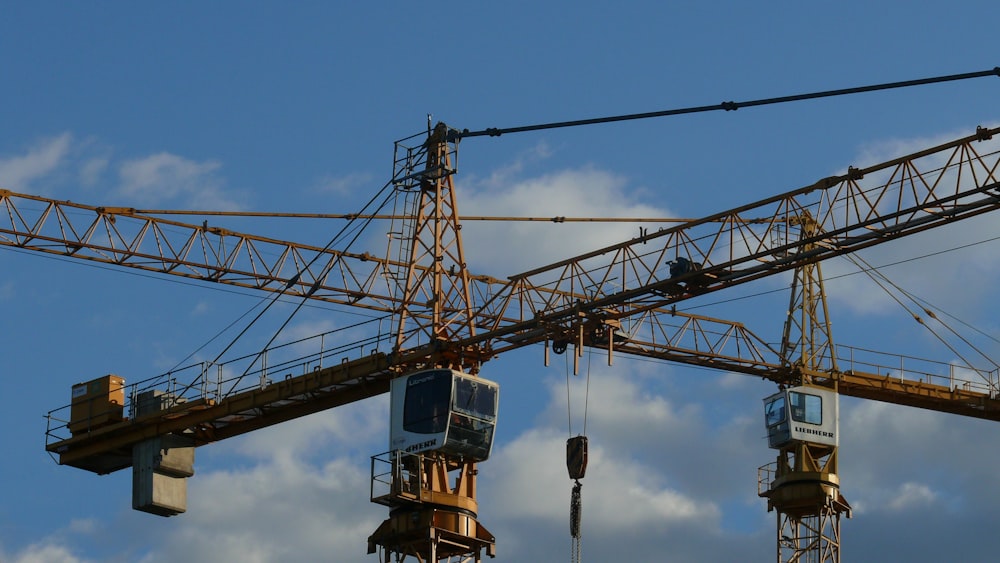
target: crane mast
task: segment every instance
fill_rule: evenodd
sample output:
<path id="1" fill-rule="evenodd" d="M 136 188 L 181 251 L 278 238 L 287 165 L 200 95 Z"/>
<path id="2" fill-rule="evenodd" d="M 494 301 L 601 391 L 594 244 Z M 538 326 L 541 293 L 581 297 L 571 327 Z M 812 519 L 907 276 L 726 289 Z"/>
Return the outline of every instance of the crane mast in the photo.
<path id="1" fill-rule="evenodd" d="M 124 208 L 91 207 L 0 190 L 0 245 L 325 301 L 395 315 L 397 331 L 391 344 L 373 340 L 363 349 L 323 350 L 291 369 L 281 380 L 265 365 L 234 368 L 227 365 L 193 367 L 191 377 L 170 394 L 176 399 L 160 411 L 136 413 L 138 393 L 177 378 L 175 373 L 130 385 L 125 395 L 127 417 L 69 432 L 65 410 L 50 412 L 46 448 L 64 464 L 103 474 L 130 467 L 134 447 L 151 438 L 178 433 L 196 447 L 389 391 L 393 379 L 421 369 L 455 369 L 475 375 L 483 362 L 501 353 L 531 345 L 592 347 L 614 352 L 738 372 L 768 379 L 784 387 L 815 385 L 846 395 L 1000 421 L 1000 380 L 983 372 L 981 382 L 932 373 L 910 373 L 895 361 L 890 379 L 881 365 L 841 354 L 831 340 L 818 272 L 819 261 L 1000 209 L 1000 155 L 979 152 L 976 145 L 992 138 L 1000 129 L 978 128 L 975 134 L 904 157 L 847 173 L 731 210 L 641 236 L 501 280 L 467 272 L 454 187 L 455 136 L 441 124 L 430 131 L 424 144 L 397 152 L 396 187 L 417 201 L 406 252 L 395 258 L 343 252 L 155 218 Z M 424 498 L 403 498 L 397 489 L 378 499 L 399 514 L 412 509 L 421 514 L 419 528 L 407 528 L 393 516 L 371 537 L 370 546 L 389 556 L 476 558 L 493 550 L 493 537 L 475 522 L 475 471 L 473 463 L 443 455 L 427 454 L 416 462 L 396 463 L 392 472 L 414 474 L 430 494 L 463 500 L 445 504 L 450 546 L 461 536 L 460 548 L 440 550 L 441 527 Z M 795 288 L 780 351 L 738 323 L 676 311 L 679 302 L 786 271 L 795 271 Z M 836 449 L 795 449 L 779 455 L 779 463 L 796 470 L 809 458 L 825 477 L 822 499 L 843 499 L 824 488 L 835 475 Z M 826 541 L 839 554 L 839 515 L 848 508 L 832 508 L 838 524 Z M 769 504 L 790 514 L 777 494 L 769 495 Z M 627 320 L 627 339 L 614 336 Z M 811 513 L 791 514 L 794 523 Z"/>
<path id="2" fill-rule="evenodd" d="M 446 447 L 451 426 L 461 419 L 465 428 L 476 425 L 465 410 L 455 411 L 459 400 L 451 398 L 461 381 L 475 389 L 488 387 L 464 377 L 477 375 L 482 362 L 489 358 L 486 342 L 464 347 L 453 344 L 475 336 L 476 331 L 453 180 L 458 147 L 449 140 L 449 128 L 439 122 L 419 147 L 405 147 L 398 143 L 394 187 L 414 199 L 412 229 L 407 239 L 409 250 L 403 293 L 396 316 L 398 320 L 394 354 L 400 354 L 410 347 L 426 346 L 430 352 L 411 363 L 398 365 L 405 378 L 393 383 L 391 414 L 392 433 L 403 435 L 409 430 L 420 431 L 413 441 L 393 439 L 390 452 L 372 458 L 372 501 L 389 507 L 390 515 L 368 538 L 368 553 L 377 553 L 384 563 L 400 562 L 412 557 L 417 561 L 481 561 L 483 553 L 495 556 L 495 537 L 478 521 L 477 462 L 485 459 L 490 446 L 469 451 L 462 446 Z M 432 425 L 414 424 L 407 430 L 405 419 L 419 417 L 408 412 L 423 407 L 425 388 L 438 385 L 437 380 L 450 380 L 445 399 L 427 407 Z M 492 420 L 480 421 L 490 428 L 480 437 L 492 443 Z M 377 494 L 375 488 L 381 485 L 385 489 Z"/>
<path id="3" fill-rule="evenodd" d="M 405 233 L 409 254 L 399 262 L 406 264 L 402 295 L 397 312 L 396 350 L 400 351 L 423 344 L 433 344 L 438 349 L 428 363 L 475 373 L 483 360 L 482 345 L 461 350 L 452 350 L 450 344 L 464 338 L 475 336 L 476 326 L 470 289 L 471 282 L 464 254 L 453 178 L 456 171 L 453 163 L 457 160 L 457 145 L 448 141 L 448 127 L 440 122 L 428 135 L 426 141 L 414 148 L 397 143 L 396 169 L 393 184 L 398 191 L 414 199 L 414 204 L 405 206 L 414 213 L 408 221 L 412 232 Z"/>
<path id="4" fill-rule="evenodd" d="M 758 469 L 758 494 L 767 499 L 768 511 L 776 512 L 776 547 L 778 562 L 785 563 L 808 561 L 818 563 L 839 563 L 841 551 L 841 515 L 851 516 L 851 508 L 840 492 L 837 442 L 829 440 L 813 441 L 808 437 L 771 445 L 780 451 L 776 461 Z M 817 423 L 817 428 L 839 435 L 837 379 L 830 376 L 838 372 L 821 271 L 821 263 L 807 263 L 794 271 L 790 303 L 782 337 L 782 357 L 797 380 L 792 381 L 797 396 L 820 398 L 820 417 L 834 417 L 825 430 L 820 424 L 824 421 L 802 415 L 791 415 L 792 424 Z M 814 236 L 819 227 L 808 213 L 799 218 L 803 236 Z M 782 385 L 778 401 L 784 401 L 786 385 Z M 809 251 L 814 244 L 806 244 L 802 250 Z M 769 397 L 766 405 L 774 405 Z M 792 401 L 787 401 L 790 411 Z"/>

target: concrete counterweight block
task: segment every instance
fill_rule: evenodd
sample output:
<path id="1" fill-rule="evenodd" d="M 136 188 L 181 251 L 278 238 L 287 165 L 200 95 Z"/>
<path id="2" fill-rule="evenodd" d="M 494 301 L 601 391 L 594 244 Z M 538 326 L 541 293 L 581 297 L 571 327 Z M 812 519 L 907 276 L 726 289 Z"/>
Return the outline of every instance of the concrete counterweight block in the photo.
<path id="1" fill-rule="evenodd" d="M 172 516 L 185 512 L 187 491 L 186 480 L 194 474 L 194 441 L 184 435 L 168 434 L 141 442 L 133 447 L 133 509 L 161 516 Z M 157 410 L 164 410 L 172 405 L 172 398 L 159 391 L 141 393 L 137 401 L 138 411 L 137 416 L 141 416 Z"/>

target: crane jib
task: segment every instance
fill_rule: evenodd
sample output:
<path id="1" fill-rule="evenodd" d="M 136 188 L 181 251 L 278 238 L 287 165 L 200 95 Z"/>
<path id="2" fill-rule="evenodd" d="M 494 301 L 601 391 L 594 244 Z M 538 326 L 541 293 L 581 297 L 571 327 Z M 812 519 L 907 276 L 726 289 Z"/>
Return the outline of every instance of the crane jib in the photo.
<path id="1" fill-rule="evenodd" d="M 769 348 L 737 323 L 722 326 L 726 334 L 740 334 L 739 342 L 751 343 L 742 351 L 702 350 L 676 342 L 644 337 L 642 331 L 665 331 L 669 322 L 682 321 L 686 327 L 709 321 L 679 314 L 668 307 L 689 298 L 786 271 L 806 262 L 816 261 L 997 209 L 997 153 L 978 155 L 971 145 L 994 136 L 999 129 L 980 129 L 971 136 L 830 179 L 757 202 L 608 247 L 503 280 L 469 274 L 475 322 L 481 329 L 475 336 L 446 343 L 454 348 L 482 348 L 496 354 L 544 340 L 582 316 L 589 322 L 631 316 L 640 327 L 615 349 L 621 353 L 713 366 L 731 366 L 734 370 L 782 380 L 784 371 Z M 319 287 L 310 298 L 380 311 L 394 311 L 398 298 L 380 293 L 377 282 L 392 262 L 369 255 L 339 254 L 338 275 L 321 280 L 309 278 L 309 272 L 289 268 L 292 263 L 308 263 L 318 248 L 227 231 L 212 232 L 199 226 L 135 215 L 117 215 L 107 210 L 0 190 L 0 203 L 9 210 L 0 226 L 0 244 L 198 279 L 277 292 L 289 286 Z M 947 386 L 877 382 L 859 369 L 839 374 L 841 393 L 991 419 L 1000 417 L 990 392 L 947 393 Z M 701 265 L 673 278 L 665 265 L 676 259 L 681 248 L 690 250 L 686 258 Z M 905 168 L 913 181 L 910 200 L 882 196 L 900 188 L 896 171 Z M 729 247 L 744 245 L 738 255 L 720 258 L 710 250 L 724 240 Z M 441 343 L 404 351 L 407 358 L 418 359 Z M 384 392 L 388 383 L 346 397 L 347 401 Z M 832 213 L 839 205 L 855 210 L 849 223 Z M 803 237 L 803 210 L 819 229 Z M 20 199 L 46 204 L 39 213 L 19 206 Z M 612 272 L 647 272 L 644 278 L 618 279 Z M 78 215 L 90 211 L 86 227 L 72 227 Z M 867 205 L 864 200 L 900 202 L 894 207 Z M 55 439 L 52 452 L 74 444 Z M 112 233 L 115 242 L 98 238 L 101 232 Z M 580 282 L 584 279 L 610 280 L 596 285 Z M 358 282 L 354 285 L 330 285 L 335 280 Z M 746 245 L 752 240 L 764 241 L 754 248 Z M 816 243 L 803 252 L 803 243 Z M 127 232 L 130 221 L 138 226 Z M 946 183 L 959 177 L 963 183 Z"/>

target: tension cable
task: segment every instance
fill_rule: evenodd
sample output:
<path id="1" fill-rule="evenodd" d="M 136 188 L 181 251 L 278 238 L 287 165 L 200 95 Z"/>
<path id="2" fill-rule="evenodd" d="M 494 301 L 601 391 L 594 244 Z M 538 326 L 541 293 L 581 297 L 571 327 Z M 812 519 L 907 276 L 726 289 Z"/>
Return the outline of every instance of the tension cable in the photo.
<path id="1" fill-rule="evenodd" d="M 741 102 L 727 101 L 718 104 L 595 118 L 556 122 L 507 128 L 489 128 L 477 131 L 450 131 L 451 140 L 457 140 L 462 138 L 484 136 L 496 137 L 504 134 L 616 122 L 715 111 L 734 111 L 741 108 L 767 105 L 884 90 L 963 80 L 989 76 L 1000 76 L 1000 66 L 988 70 L 896 82 L 769 98 Z"/>

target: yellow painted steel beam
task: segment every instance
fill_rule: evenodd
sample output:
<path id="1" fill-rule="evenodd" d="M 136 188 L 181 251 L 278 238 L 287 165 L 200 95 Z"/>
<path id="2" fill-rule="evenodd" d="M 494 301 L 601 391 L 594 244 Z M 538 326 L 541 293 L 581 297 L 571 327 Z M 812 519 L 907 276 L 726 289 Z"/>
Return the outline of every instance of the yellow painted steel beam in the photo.
<path id="1" fill-rule="evenodd" d="M 897 376 L 848 371 L 835 374 L 833 379 L 837 381 L 840 393 L 849 396 L 926 409 L 995 421 L 1000 421 L 1000 400 L 995 392 L 970 390 L 962 388 L 963 384 L 969 382 L 959 382 L 953 387 L 924 381 L 907 379 Z"/>
<path id="2" fill-rule="evenodd" d="M 571 325 L 576 315 L 617 306 L 617 318 L 634 317 L 697 296 L 758 279 L 1000 208 L 1000 153 L 977 153 L 977 145 L 998 133 L 1000 129 L 979 129 L 976 134 L 895 160 L 860 169 L 789 192 L 694 221 L 655 232 L 500 280 L 487 276 L 468 276 L 471 311 L 464 307 L 434 312 L 412 306 L 409 315 L 422 321 L 440 314 L 435 326 L 472 326 L 485 337 L 466 344 L 484 346 L 535 329 L 539 323 Z M 189 225 L 141 215 L 115 215 L 112 208 L 86 206 L 0 190 L 0 245 L 57 254 L 179 276 L 287 294 L 385 312 L 397 311 L 402 298 L 386 288 L 386 279 L 406 264 L 369 255 L 343 253 L 200 225 Z M 672 277 L 668 263 L 680 256 L 702 265 L 700 270 Z M 447 279 L 450 287 L 462 286 L 448 268 L 437 275 Z M 800 220 L 808 212 L 815 226 L 805 236 Z M 420 276 L 427 276 L 426 266 L 414 265 Z M 32 206 L 18 207 L 20 198 L 33 201 Z M 306 268 L 317 255 L 322 259 Z"/>
<path id="3" fill-rule="evenodd" d="M 459 320 L 477 328 L 475 336 L 439 344 L 450 351 L 481 350 L 482 358 L 578 328 L 580 319 L 612 310 L 611 319 L 644 318 L 677 302 L 1000 208 L 1000 156 L 996 153 L 979 154 L 975 147 L 1000 131 L 981 129 L 974 135 L 905 157 L 840 176 L 696 221 L 633 239 L 509 278 L 506 282 L 471 276 L 474 308 L 433 311 L 433 326 L 449 326 Z M 395 311 L 399 299 L 374 291 L 384 269 L 401 265 L 365 254 L 329 256 L 320 268 L 304 268 L 322 250 L 200 226 L 129 216 L 138 222 L 129 228 L 107 208 L 83 206 L 0 191 L 4 220 L 0 225 L 0 244 L 273 291 L 282 291 L 376 310 Z M 390 376 L 360 359 L 353 376 L 359 384 L 365 375 L 387 380 L 364 390 L 335 390 L 327 402 L 314 397 L 297 403 L 276 390 L 231 398 L 140 421 L 130 421 L 49 445 L 64 463 L 82 466 L 102 455 L 114 458 L 144 438 L 195 429 L 204 441 L 238 433 L 223 426 L 254 428 L 381 392 Z M 883 375 L 846 371 L 824 376 L 840 378 L 842 394 L 996 420 L 1000 419 L 994 393 L 904 379 L 898 382 Z M 747 373 L 785 383 L 792 372 L 779 361 L 735 354 L 702 343 L 678 344 L 655 333 L 644 339 L 648 346 L 618 346 L 619 352 Z M 702 263 L 702 269 L 672 277 L 668 263 L 681 255 Z M 15 204 L 21 196 L 44 204 L 42 211 L 28 213 Z M 76 224 L 69 209 L 90 211 L 89 224 Z M 818 228 L 805 231 L 796 222 L 808 211 Z M 414 308 L 410 316 L 426 321 L 432 312 Z M 120 460 L 98 466 L 100 470 L 120 468 Z M 345 281 L 340 287 L 325 287 L 321 284 L 333 279 Z M 170 230 L 184 233 L 173 239 Z"/>
<path id="4" fill-rule="evenodd" d="M 48 444 L 45 449 L 58 455 L 60 463 L 103 474 L 131 466 L 131 448 L 140 441 L 173 433 L 184 433 L 192 437 L 198 446 L 387 392 L 392 375 L 389 357 L 380 353 L 271 383 L 258 389 L 241 392 L 217 401 L 203 399 L 181 403 L 169 409 L 128 420 Z"/>

